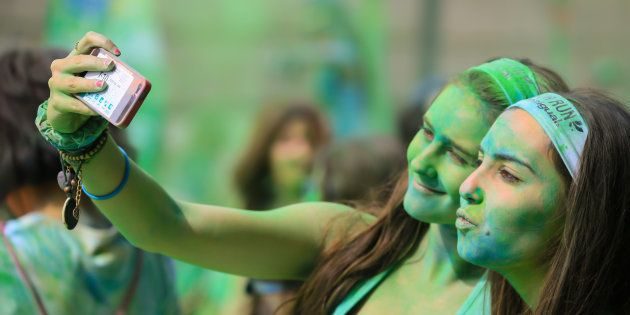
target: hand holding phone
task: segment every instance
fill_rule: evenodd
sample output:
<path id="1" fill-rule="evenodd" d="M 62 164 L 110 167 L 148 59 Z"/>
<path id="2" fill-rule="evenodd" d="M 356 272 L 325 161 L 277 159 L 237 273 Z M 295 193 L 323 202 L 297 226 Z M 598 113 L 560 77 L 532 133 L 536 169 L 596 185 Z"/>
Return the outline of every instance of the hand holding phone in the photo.
<path id="1" fill-rule="evenodd" d="M 92 110 L 100 115 L 119 128 L 124 128 L 128 126 L 134 117 L 149 92 L 151 88 L 151 83 L 145 78 L 132 68 L 118 59 L 115 55 L 102 48 L 96 48 L 92 50 L 91 55 L 101 58 L 112 59 L 115 63 L 114 70 L 105 72 L 92 71 L 83 73 L 83 77 L 87 79 L 101 80 L 107 83 L 107 88 L 100 92 L 91 92 L 74 94 L 74 96 L 85 104 Z"/>

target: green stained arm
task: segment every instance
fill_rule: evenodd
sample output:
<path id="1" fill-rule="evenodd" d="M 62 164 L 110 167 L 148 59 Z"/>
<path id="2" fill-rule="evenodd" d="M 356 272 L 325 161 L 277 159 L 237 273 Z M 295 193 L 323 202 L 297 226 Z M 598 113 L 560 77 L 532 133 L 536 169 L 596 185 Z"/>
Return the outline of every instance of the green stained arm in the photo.
<path id="1" fill-rule="evenodd" d="M 336 236 L 341 236 L 351 225 L 355 231 L 367 226 L 364 220 L 357 220 L 357 215 L 369 220 L 373 218 L 344 206 L 330 203 L 306 203 L 293 205 L 269 211 L 250 211 L 176 201 L 167 193 L 153 179 L 132 163 L 129 181 L 120 194 L 110 200 L 94 202 L 130 242 L 143 249 L 163 254 L 211 269 L 263 279 L 302 279 L 308 274 L 324 245 Z M 100 195 L 110 193 L 119 183 L 124 173 L 124 159 L 116 147 L 115 142 L 110 138 L 103 149 L 90 162 L 83 166 L 83 183 L 90 193 Z M 334 225 L 328 225 L 334 219 Z"/>

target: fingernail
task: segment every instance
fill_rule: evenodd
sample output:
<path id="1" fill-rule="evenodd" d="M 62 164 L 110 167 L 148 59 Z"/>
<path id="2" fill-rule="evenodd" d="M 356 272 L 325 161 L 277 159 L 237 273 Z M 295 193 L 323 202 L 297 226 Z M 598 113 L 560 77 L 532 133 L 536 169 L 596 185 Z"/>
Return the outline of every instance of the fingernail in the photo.
<path id="1" fill-rule="evenodd" d="M 116 49 L 115 47 L 114 52 L 116 55 L 120 55 L 121 53 L 121 52 L 117 47 Z"/>
<path id="2" fill-rule="evenodd" d="M 97 81 L 96 82 L 96 86 L 100 88 L 101 86 L 102 88 L 105 82 L 103 80 L 99 80 Z"/>
<path id="3" fill-rule="evenodd" d="M 108 68 L 112 66 L 114 62 L 113 60 L 108 59 L 104 61 L 105 66 Z"/>

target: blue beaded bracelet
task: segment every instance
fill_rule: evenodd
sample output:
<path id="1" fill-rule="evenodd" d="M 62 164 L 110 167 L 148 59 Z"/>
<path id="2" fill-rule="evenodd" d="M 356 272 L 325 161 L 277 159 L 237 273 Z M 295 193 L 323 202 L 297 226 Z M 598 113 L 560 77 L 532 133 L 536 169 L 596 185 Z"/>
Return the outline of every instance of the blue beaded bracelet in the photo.
<path id="1" fill-rule="evenodd" d="M 111 193 L 104 195 L 99 196 L 91 194 L 86 190 L 85 186 L 82 187 L 83 193 L 93 200 L 105 200 L 110 199 L 119 194 L 125 186 L 128 180 L 130 172 L 130 163 L 129 158 L 127 154 L 123 148 L 119 147 L 120 152 L 123 154 L 125 161 L 125 166 L 123 178 L 118 186 Z"/>

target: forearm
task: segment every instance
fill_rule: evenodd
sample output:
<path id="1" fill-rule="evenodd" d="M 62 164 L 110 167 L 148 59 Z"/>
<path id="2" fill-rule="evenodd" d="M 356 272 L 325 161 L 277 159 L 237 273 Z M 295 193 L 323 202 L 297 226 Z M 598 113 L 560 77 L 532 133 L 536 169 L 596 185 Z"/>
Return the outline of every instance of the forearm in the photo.
<path id="1" fill-rule="evenodd" d="M 156 252 L 208 268 L 251 277 L 275 279 L 301 279 L 307 275 L 320 254 L 326 238 L 331 230 L 329 224 L 333 220 L 346 229 L 356 224 L 355 211 L 345 206 L 327 203 L 316 203 L 298 204 L 276 210 L 264 211 L 251 211 L 214 206 L 176 202 L 153 180 L 138 167 L 132 164 L 129 181 L 120 193 L 111 199 L 94 202 L 129 241 L 146 250 Z M 120 183 L 124 173 L 124 158 L 110 139 L 102 150 L 84 168 L 83 178 L 86 189 L 96 195 L 108 194 Z M 342 217 L 348 220 L 336 220 Z"/>
<path id="2" fill-rule="evenodd" d="M 159 239 L 156 235 L 163 237 L 181 229 L 185 224 L 178 205 L 170 196 L 145 173 L 130 160 L 130 172 L 128 181 L 120 193 L 111 199 L 100 201 L 93 201 L 97 206 L 130 242 L 148 251 L 159 251 Z M 88 192 L 95 195 L 105 195 L 113 191 L 121 182 L 124 175 L 125 161 L 114 140 L 110 137 L 101 151 L 82 167 L 83 185 Z M 85 194 L 83 198 L 88 198 Z"/>

